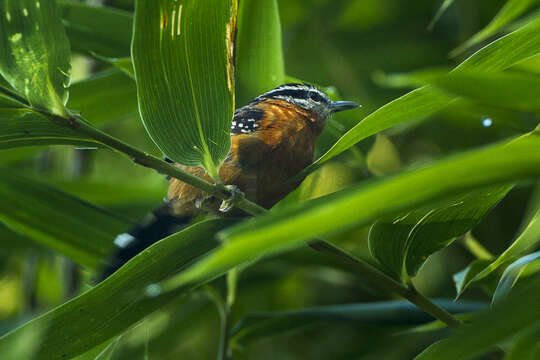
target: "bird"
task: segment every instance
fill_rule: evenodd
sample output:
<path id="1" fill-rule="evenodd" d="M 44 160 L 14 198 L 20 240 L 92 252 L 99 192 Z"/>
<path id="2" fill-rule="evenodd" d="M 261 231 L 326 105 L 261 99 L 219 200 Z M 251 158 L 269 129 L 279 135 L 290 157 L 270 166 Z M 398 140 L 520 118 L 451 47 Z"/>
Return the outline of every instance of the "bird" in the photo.
<path id="1" fill-rule="evenodd" d="M 231 141 L 230 150 L 219 170 L 219 176 L 222 184 L 234 187 L 235 191 L 240 191 L 248 199 L 267 209 L 269 209 L 297 187 L 304 178 L 289 181 L 301 171 L 312 163 L 317 139 L 323 130 L 330 116 L 334 113 L 359 107 L 358 103 L 350 101 L 332 101 L 328 95 L 313 85 L 298 83 L 288 83 L 277 87 L 258 96 L 241 108 L 235 110 L 230 129 Z M 118 235 L 114 241 L 116 248 L 106 265 L 100 278 L 105 279 L 135 255 L 162 238 L 187 225 L 195 217 L 201 214 L 212 214 L 220 216 L 243 216 L 242 211 L 235 209 L 224 214 L 223 202 L 209 194 L 178 179 L 170 178 L 167 199 L 164 205 L 144 218 L 141 222 L 128 232 Z M 186 171 L 210 182 L 215 182 L 202 167 L 180 165 L 165 157 L 165 160 Z"/>

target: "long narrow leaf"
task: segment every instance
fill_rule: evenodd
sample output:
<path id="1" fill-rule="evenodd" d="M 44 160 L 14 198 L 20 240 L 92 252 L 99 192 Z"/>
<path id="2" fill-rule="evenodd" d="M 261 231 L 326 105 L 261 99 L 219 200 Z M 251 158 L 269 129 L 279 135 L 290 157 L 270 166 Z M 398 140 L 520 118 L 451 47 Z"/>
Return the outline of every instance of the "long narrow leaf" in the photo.
<path id="1" fill-rule="evenodd" d="M 323 163 L 344 151 L 360 141 L 374 134 L 405 121 L 426 118 L 447 106 L 457 99 L 457 97 L 445 94 L 430 86 L 424 86 L 405 95 L 385 105 L 366 117 L 358 124 L 341 137 L 333 146 L 333 147 L 303 172 L 304 175 L 316 169 Z M 471 71 L 476 70 L 484 72 L 493 72 L 503 70 L 510 67 L 516 63 L 540 52 L 540 18 L 482 48 L 457 67 L 453 71 Z"/>
<path id="2" fill-rule="evenodd" d="M 311 308 L 304 308 L 299 310 L 268 312 L 248 314 L 237 323 L 231 331 L 232 341 L 244 344 L 265 337 L 296 330 L 316 323 L 341 322 L 348 321 L 361 325 L 384 326 L 405 326 L 416 325 L 431 322 L 433 318 L 411 303 L 404 301 L 389 301 L 385 302 L 354 304 L 334 305 Z M 434 300 L 437 304 L 452 313 L 465 313 L 479 311 L 485 309 L 487 305 L 482 303 L 462 302 L 456 302 L 449 300 Z"/>
<path id="3" fill-rule="evenodd" d="M 236 13 L 236 0 L 217 1 L 211 0 L 138 0 L 136 9 L 135 30 L 133 42 L 133 60 L 136 77 L 140 112 L 147 131 L 158 147 L 170 158 L 185 165 L 204 165 L 211 177 L 217 178 L 217 169 L 229 151 L 230 143 L 229 131 L 234 107 L 234 73 L 232 60 Z"/>
<path id="4" fill-rule="evenodd" d="M 14 174 L 12 170 L 0 169 L 0 220 L 13 229 L 38 243 L 55 250 L 83 265 L 93 268 L 98 267 L 102 258 L 106 256 L 111 249 L 114 237 L 132 224 L 115 215 L 56 189 L 22 176 Z"/>
<path id="5" fill-rule="evenodd" d="M 458 55 L 467 49 L 477 44 L 498 32 L 501 28 L 527 11 L 534 6 L 540 4 L 540 0 L 508 0 L 503 7 L 489 24 L 477 33 L 471 38 L 452 52 L 452 55 Z"/>
<path id="6" fill-rule="evenodd" d="M 355 226 L 365 225 L 383 216 L 428 204 L 441 199 L 480 187 L 504 183 L 540 175 L 540 133 L 531 133 L 507 143 L 498 144 L 484 149 L 461 154 L 420 169 L 379 181 L 350 188 L 330 196 L 253 219 L 221 233 L 221 238 L 226 241 L 221 248 L 192 268 L 167 282 L 164 286 L 171 288 L 185 285 L 203 278 L 211 279 L 239 264 L 266 255 L 300 246 L 306 240 L 332 233 Z"/>
<path id="7" fill-rule="evenodd" d="M 0 339 L 0 353 L 4 353 L 19 337 L 33 333 L 34 329 L 44 328 L 48 330 L 42 334 L 40 350 L 35 360 L 48 360 L 67 359 L 87 351 L 120 333 L 147 315 L 173 300 L 173 296 L 159 296 L 147 298 L 145 290 L 148 286 L 184 268 L 196 259 L 205 254 L 217 245 L 214 235 L 216 231 L 231 223 L 230 220 L 212 220 L 199 223 L 160 241 L 138 255 L 105 281 L 74 299 L 22 326 Z"/>

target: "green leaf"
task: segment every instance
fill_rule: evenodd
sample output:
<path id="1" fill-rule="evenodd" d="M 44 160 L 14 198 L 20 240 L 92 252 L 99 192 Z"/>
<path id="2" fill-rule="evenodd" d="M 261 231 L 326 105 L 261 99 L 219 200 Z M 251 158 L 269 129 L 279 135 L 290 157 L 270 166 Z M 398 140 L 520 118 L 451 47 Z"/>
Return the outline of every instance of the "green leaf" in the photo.
<path id="1" fill-rule="evenodd" d="M 138 0 L 136 10 L 133 45 L 133 60 L 137 84 L 140 113 L 148 133 L 160 149 L 171 159 L 185 165 L 203 165 L 212 178 L 217 179 L 219 165 L 228 153 L 230 145 L 230 127 L 234 106 L 234 76 L 232 60 L 234 34 L 236 15 L 236 0 L 219 1 L 207 0 L 159 0 Z"/>
<path id="2" fill-rule="evenodd" d="M 539 4 L 540 4 L 540 0 L 508 0 L 491 22 L 467 41 L 454 50 L 451 55 L 455 56 L 459 55 L 467 49 L 481 42 L 491 36 L 495 34 L 504 26 L 524 13 L 531 8 Z"/>
<path id="3" fill-rule="evenodd" d="M 386 326 L 411 326 L 431 322 L 433 318 L 416 306 L 406 301 L 390 301 L 386 302 L 334 305 L 287 311 L 264 312 L 245 315 L 231 330 L 232 342 L 245 344 L 262 338 L 296 330 L 317 323 L 337 322 L 342 323 L 346 321 L 353 322 L 359 325 Z M 482 303 L 468 302 L 456 302 L 449 300 L 435 300 L 436 304 L 452 313 L 462 313 L 473 312 L 485 309 L 486 305 Z"/>
<path id="4" fill-rule="evenodd" d="M 17 91 L 25 96 L 32 106 L 47 110 L 54 114 L 62 116 L 67 116 L 65 106 L 68 96 L 67 88 L 70 82 L 70 46 L 64 29 L 60 21 L 55 2 L 51 0 L 40 1 L 30 0 L 5 0 L 0 3 L 0 73 Z"/>
<path id="5" fill-rule="evenodd" d="M 97 74 L 89 78 L 73 84 L 70 89 L 70 94 L 69 107 L 74 111 L 79 112 L 94 125 L 99 126 L 115 121 L 139 118 L 137 101 L 136 86 L 131 78 L 117 70 L 108 70 Z"/>
<path id="6" fill-rule="evenodd" d="M 0 339 L 0 354 L 18 338 L 41 327 L 48 329 L 41 338 L 41 347 L 36 360 L 45 359 L 55 360 L 63 358 L 67 359 L 82 353 L 119 334 L 152 312 L 163 307 L 167 303 L 174 300 L 175 296 L 164 296 L 147 297 L 145 289 L 150 285 L 180 270 L 218 245 L 214 237 L 215 232 L 227 225 L 231 224 L 231 220 L 206 220 L 189 227 L 156 243 L 135 257 L 110 277 L 90 290 L 18 328 Z"/>
<path id="7" fill-rule="evenodd" d="M 540 175 L 540 154 L 537 150 L 540 145 L 540 133 L 531 133 L 511 141 L 491 146 L 484 149 L 463 153 L 413 171 L 370 183 L 364 183 L 319 199 L 283 209 L 245 222 L 221 233 L 220 236 L 225 242 L 219 249 L 192 268 L 167 282 L 164 286 L 171 288 L 184 285 L 204 278 L 209 279 L 219 276 L 234 266 L 257 258 L 300 246 L 307 240 L 330 234 L 334 234 L 345 229 L 367 225 L 378 218 L 435 202 L 468 191 L 490 185 L 500 184 Z"/>
<path id="8" fill-rule="evenodd" d="M 428 26 L 428 30 L 432 29 L 436 23 L 444 13 L 452 4 L 455 0 L 444 0 L 440 7 L 436 13 Z"/>
<path id="9" fill-rule="evenodd" d="M 94 53 L 108 57 L 122 57 L 129 56 L 132 36 L 133 20 L 131 13 L 109 7 L 100 7 L 88 5 L 83 3 L 68 1 L 58 1 L 58 6 L 69 38 L 74 50 L 87 53 Z"/>
<path id="10" fill-rule="evenodd" d="M 409 93 L 385 105 L 369 115 L 345 134 L 322 156 L 310 166 L 302 172 L 303 176 L 317 168 L 323 163 L 344 151 L 360 141 L 374 134 L 405 121 L 423 119 L 428 117 L 447 106 L 457 99 L 457 96 L 448 95 L 431 86 L 425 86 Z M 453 70 L 473 72 L 471 71 L 494 72 L 504 70 L 525 59 L 536 54 L 540 51 L 540 18 L 513 32 L 491 43 L 478 51 Z"/>
<path id="11" fill-rule="evenodd" d="M 414 359 L 418 360 L 448 360 L 473 358 L 484 353 L 502 341 L 540 322 L 540 308 L 538 304 L 538 297 L 531 295 L 540 293 L 540 276 L 528 282 L 528 286 L 512 293 L 510 297 L 487 312 L 473 317 L 468 325 L 458 328 L 451 337 L 432 345 Z"/>
<path id="12" fill-rule="evenodd" d="M 505 356 L 504 360 L 534 360 L 540 358 L 540 324 L 529 328 L 525 331 L 517 335 L 511 347 Z"/>
<path id="13" fill-rule="evenodd" d="M 57 124 L 39 113 L 29 109 L 11 108 L 0 109 L 0 149 L 6 149 L 24 146 L 49 145 L 67 144 L 85 147 L 93 147 L 100 146 L 99 142 L 88 138 L 71 128 Z"/>
<path id="14" fill-rule="evenodd" d="M 246 104 L 255 97 L 284 83 L 285 76 L 284 71 L 284 60 L 281 39 L 281 27 L 277 0 L 260 1 L 254 0 L 242 0 L 240 4 L 238 19 L 238 27 L 236 61 L 236 89 L 237 103 L 242 106 Z"/>
<path id="15" fill-rule="evenodd" d="M 540 252 L 536 252 L 518 259 L 506 268 L 499 282 L 492 299 L 493 303 L 498 303 L 507 296 L 521 277 L 540 270 Z"/>
<path id="16" fill-rule="evenodd" d="M 100 263 L 101 259 L 109 254 L 114 237 L 132 224 L 115 215 L 56 189 L 33 180 L 16 174 L 12 170 L 2 169 L 0 173 L 0 196 L 2 200 L 0 204 L 0 221 L 4 222 L 7 226 L 37 242 L 53 249 L 81 264 L 95 269 Z"/>
<path id="17" fill-rule="evenodd" d="M 493 106 L 507 108 L 512 110 L 523 111 L 536 112 L 540 111 L 540 76 L 532 74 L 510 73 L 506 72 L 502 73 L 478 73 L 454 72 L 436 79 L 432 82 L 435 86 L 454 95 L 469 98 L 480 103 Z"/>
<path id="18" fill-rule="evenodd" d="M 389 272 L 400 278 L 405 280 L 416 275 L 418 271 L 430 255 L 452 243 L 456 238 L 471 230 L 508 192 L 513 186 L 505 185 L 478 190 L 458 197 L 435 207 L 419 209 L 383 220 L 377 221 L 372 227 L 369 234 L 369 247 L 372 254 Z"/>
<path id="19" fill-rule="evenodd" d="M 540 241 L 540 201 L 537 205 L 536 212 L 528 224 L 517 237 L 510 247 L 509 247 L 499 256 L 468 282 L 464 283 L 464 289 L 472 283 L 480 280 L 491 274 L 491 273 L 504 264 L 506 264 L 519 258 L 519 256 L 536 247 Z"/>
<path id="20" fill-rule="evenodd" d="M 482 270 L 492 262 L 488 259 L 476 259 L 469 264 L 466 268 L 459 272 L 453 275 L 453 278 L 456 289 L 456 299 L 460 297 L 463 293 L 466 288 L 466 285 Z"/>

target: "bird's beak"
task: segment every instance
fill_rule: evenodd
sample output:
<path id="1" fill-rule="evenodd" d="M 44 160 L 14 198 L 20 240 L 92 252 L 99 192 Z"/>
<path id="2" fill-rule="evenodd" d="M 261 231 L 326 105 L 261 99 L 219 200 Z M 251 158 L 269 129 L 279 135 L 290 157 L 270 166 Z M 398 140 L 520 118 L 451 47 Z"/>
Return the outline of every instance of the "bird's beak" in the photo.
<path id="1" fill-rule="evenodd" d="M 347 101 L 333 101 L 330 106 L 332 110 L 332 112 L 338 112 L 342 111 L 356 108 L 361 106 L 361 105 L 355 102 Z"/>

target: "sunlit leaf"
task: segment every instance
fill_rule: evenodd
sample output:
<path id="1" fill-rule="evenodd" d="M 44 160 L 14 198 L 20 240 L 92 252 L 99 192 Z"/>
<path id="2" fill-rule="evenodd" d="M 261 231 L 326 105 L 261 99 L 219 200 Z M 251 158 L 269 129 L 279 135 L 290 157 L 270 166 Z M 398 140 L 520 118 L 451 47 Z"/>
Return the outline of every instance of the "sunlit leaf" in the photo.
<path id="1" fill-rule="evenodd" d="M 342 323 L 347 321 L 359 325 L 384 326 L 410 326 L 430 322 L 433 318 L 411 303 L 404 301 L 391 301 L 385 302 L 336 305 L 325 306 L 296 310 L 256 313 L 247 315 L 238 322 L 231 331 L 232 341 L 243 344 L 266 337 L 297 330 L 317 323 L 324 324 L 334 322 Z M 486 305 L 481 303 L 463 302 L 456 302 L 449 300 L 438 300 L 434 302 L 451 313 L 462 313 L 473 312 L 485 309 Z"/>
<path id="2" fill-rule="evenodd" d="M 0 149 L 6 149 L 24 146 L 49 145 L 67 144 L 85 147 L 93 147 L 102 146 L 96 141 L 88 138 L 71 128 L 57 124 L 39 113 L 28 109 L 12 108 L 0 109 Z M 2 157 L 2 153 L 0 150 L 0 157 Z"/>
<path id="3" fill-rule="evenodd" d="M 46 1 L 24 0 L 13 1 L 5 0 L 0 3 L 0 72 L 7 81 L 34 106 L 47 110 L 57 115 L 66 116 L 66 111 L 64 107 L 67 100 L 68 94 L 67 88 L 70 82 L 70 46 L 57 10 L 55 1 Z"/>
<path id="4" fill-rule="evenodd" d="M 236 16 L 236 1 L 230 0 L 217 2 L 210 0 L 185 0 L 181 1 L 167 0 L 138 0 L 137 4 L 133 45 L 133 57 L 141 116 L 149 134 L 156 144 L 169 158 L 186 165 L 204 165 L 210 175 L 216 180 L 218 167 L 229 151 L 230 143 L 230 127 L 234 105 L 234 71 L 232 62 L 234 33 Z"/>
<path id="5" fill-rule="evenodd" d="M 238 27 L 236 61 L 237 86 L 236 91 L 238 105 L 243 106 L 258 95 L 284 83 L 284 61 L 281 40 L 281 28 L 277 0 L 260 1 L 254 0 L 242 0 L 240 4 L 238 19 Z"/>
<path id="6" fill-rule="evenodd" d="M 456 237 L 460 236 L 471 230 L 508 192 L 513 186 L 499 186 L 480 190 L 453 199 L 445 204 L 426 209 L 421 209 L 395 216 L 390 219 L 377 221 L 371 229 L 369 236 L 369 244 L 371 252 L 385 268 L 399 278 L 406 279 L 415 275 L 430 255 L 452 243 Z"/>
<path id="7" fill-rule="evenodd" d="M 509 338 L 533 325 L 537 325 L 540 320 L 540 308 L 538 304 L 538 297 L 531 295 L 540 293 L 540 276 L 528 282 L 528 287 L 512 293 L 509 297 L 486 313 L 477 315 L 471 319 L 470 323 L 457 329 L 451 337 L 436 343 L 432 345 L 414 359 L 421 360 L 442 360 L 465 359 L 473 358 L 484 353 L 505 339 Z"/>
<path id="8" fill-rule="evenodd" d="M 2 200 L 0 204 L 0 220 L 9 227 L 38 243 L 51 248 L 83 265 L 94 268 L 100 264 L 101 259 L 107 255 L 111 249 L 114 237 L 132 224 L 113 214 L 37 181 L 15 174 L 12 170 L 0 169 L 0 196 Z"/>
<path id="9" fill-rule="evenodd" d="M 133 20 L 131 13 L 109 7 L 93 6 L 81 2 L 63 1 L 58 1 L 58 7 L 65 26 L 67 34 L 74 50 L 89 53 L 95 53 L 102 56 L 113 57 L 124 57 L 130 55 L 131 38 L 132 34 Z"/>
<path id="10" fill-rule="evenodd" d="M 521 15 L 534 6 L 540 4 L 540 0 L 508 0 L 502 8 L 489 24 L 464 43 L 457 48 L 451 54 L 455 56 L 463 52 L 467 49 L 481 42 L 491 36 L 495 34 L 504 26 Z"/>
<path id="11" fill-rule="evenodd" d="M 509 142 L 495 145 L 483 149 L 460 154 L 414 171 L 366 184 L 362 184 L 328 196 L 252 219 L 221 233 L 221 238 L 226 241 L 219 249 L 192 268 L 167 282 L 164 286 L 172 288 L 185 285 L 203 278 L 210 279 L 245 261 L 300 246 L 307 240 L 367 224 L 381 217 L 425 205 L 444 198 L 488 185 L 503 184 L 516 180 L 540 175 L 540 154 L 537 150 L 540 145 L 540 135 L 532 133 Z"/>
<path id="12" fill-rule="evenodd" d="M 456 298 L 459 298 L 463 293 L 466 288 L 466 285 L 482 270 L 492 262 L 488 259 L 474 259 L 466 268 L 459 272 L 453 275 L 453 278 L 456 289 Z"/>
<path id="13" fill-rule="evenodd" d="M 163 306 L 175 298 L 171 296 L 157 296 L 149 298 L 145 289 L 150 285 L 176 272 L 180 271 L 196 259 L 208 252 L 218 244 L 213 234 L 231 222 L 230 220 L 211 220 L 196 224 L 160 241 L 138 255 L 103 282 L 79 296 L 50 311 L 17 329 L 0 339 L 0 354 L 18 338 L 34 331 L 34 329 L 43 327 L 48 330 L 42 335 L 40 350 L 36 360 L 45 359 L 53 360 L 72 357 L 91 349 L 125 330 L 147 315 Z"/>
<path id="14" fill-rule="evenodd" d="M 448 95 L 430 86 L 425 86 L 409 93 L 385 105 L 369 115 L 340 138 L 333 147 L 309 167 L 301 173 L 305 175 L 318 167 L 324 162 L 341 153 L 360 141 L 374 134 L 405 121 L 426 118 L 447 106 L 457 99 L 457 96 Z M 471 71 L 493 72 L 506 69 L 523 60 L 538 53 L 540 49 L 540 18 L 523 27 L 491 43 L 478 51 L 453 70 L 456 71 Z"/>

